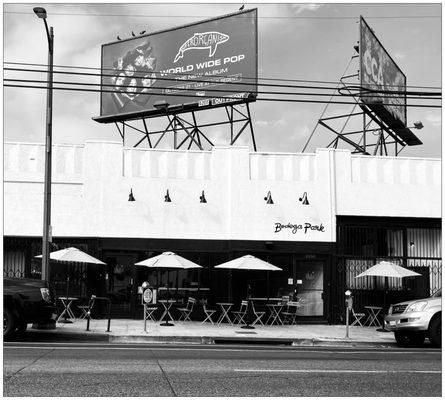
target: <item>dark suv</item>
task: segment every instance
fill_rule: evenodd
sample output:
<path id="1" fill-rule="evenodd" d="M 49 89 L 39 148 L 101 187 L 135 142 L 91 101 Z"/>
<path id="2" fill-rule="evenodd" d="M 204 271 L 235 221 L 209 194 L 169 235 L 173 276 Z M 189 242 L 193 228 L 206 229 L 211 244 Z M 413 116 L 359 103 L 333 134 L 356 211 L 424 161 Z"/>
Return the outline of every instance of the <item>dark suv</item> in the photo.
<path id="1" fill-rule="evenodd" d="M 55 320 L 57 316 L 56 311 L 56 297 L 55 292 L 46 281 L 40 280 L 20 278 L 4 278 L 3 283 L 3 300 L 4 340 L 8 339 L 16 330 L 23 332 L 26 328 L 28 323 L 48 323 Z"/>

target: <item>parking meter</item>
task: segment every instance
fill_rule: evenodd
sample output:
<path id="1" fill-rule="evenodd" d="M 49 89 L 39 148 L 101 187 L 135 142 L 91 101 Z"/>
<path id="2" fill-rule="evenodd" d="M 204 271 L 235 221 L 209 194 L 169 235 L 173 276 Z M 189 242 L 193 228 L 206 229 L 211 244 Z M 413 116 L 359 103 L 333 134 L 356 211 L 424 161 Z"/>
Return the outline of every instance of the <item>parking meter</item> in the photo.
<path id="1" fill-rule="evenodd" d="M 352 309 L 353 305 L 353 301 L 352 292 L 349 290 L 348 289 L 345 293 L 346 299 L 345 298 L 346 310 L 346 338 L 349 338 L 349 314 Z"/>

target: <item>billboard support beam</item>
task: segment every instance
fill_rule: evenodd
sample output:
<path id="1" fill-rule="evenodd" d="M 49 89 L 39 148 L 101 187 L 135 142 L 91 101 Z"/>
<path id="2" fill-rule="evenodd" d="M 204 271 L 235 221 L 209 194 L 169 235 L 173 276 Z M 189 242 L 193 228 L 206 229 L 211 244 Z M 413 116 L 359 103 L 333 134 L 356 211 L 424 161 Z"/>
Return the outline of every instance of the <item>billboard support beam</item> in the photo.
<path id="1" fill-rule="evenodd" d="M 227 119 L 222 121 L 200 125 L 197 121 L 195 111 L 191 109 L 188 120 L 184 117 L 185 113 L 177 114 L 166 114 L 168 122 L 165 128 L 160 130 L 150 131 L 144 118 L 141 118 L 143 129 L 138 128 L 122 120 L 122 129 L 117 122 L 115 124 L 122 139 L 123 145 L 125 145 L 125 128 L 127 127 L 136 132 L 144 134 L 132 147 L 140 147 L 147 138 L 148 148 L 158 148 L 158 146 L 169 134 L 173 134 L 173 149 L 179 149 L 187 143 L 188 149 L 190 149 L 194 143 L 198 149 L 204 150 L 202 138 L 211 148 L 215 145 L 203 131 L 203 128 L 222 125 L 230 125 L 230 136 L 229 145 L 233 145 L 246 130 L 249 126 L 251 139 L 254 151 L 258 151 L 255 139 L 254 131 L 248 102 L 244 103 L 248 112 L 244 112 L 235 105 L 225 106 Z M 149 136 L 160 134 L 154 144 Z M 243 123 L 237 131 L 235 124 Z M 185 137 L 180 138 L 181 133 L 185 133 Z M 133 120 L 134 123 L 139 120 Z M 127 134 L 127 141 L 129 136 Z"/>

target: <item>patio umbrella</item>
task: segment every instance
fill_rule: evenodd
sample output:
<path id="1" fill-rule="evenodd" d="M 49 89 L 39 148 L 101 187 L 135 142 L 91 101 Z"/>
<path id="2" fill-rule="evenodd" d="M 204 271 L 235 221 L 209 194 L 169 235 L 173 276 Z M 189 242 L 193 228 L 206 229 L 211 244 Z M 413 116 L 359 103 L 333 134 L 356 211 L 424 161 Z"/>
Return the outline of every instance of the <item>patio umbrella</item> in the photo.
<path id="1" fill-rule="evenodd" d="M 145 260 L 135 263 L 135 266 L 143 266 L 151 268 L 167 268 L 167 275 L 170 268 L 171 269 L 182 269 L 203 268 L 203 267 L 191 261 L 172 252 L 164 252 L 157 256 L 149 258 Z M 166 320 L 163 325 L 169 326 L 173 325 L 167 321 L 167 313 L 166 315 Z M 168 281 L 168 274 L 167 279 Z M 167 290 L 168 292 L 168 285 Z"/>
<path id="2" fill-rule="evenodd" d="M 421 274 L 415 272 L 402 267 L 396 264 L 386 261 L 381 261 L 367 270 L 356 276 L 355 278 L 359 278 L 368 276 L 385 277 L 385 282 L 384 305 L 383 310 L 387 309 L 386 308 L 386 293 L 388 285 L 387 277 L 398 278 L 402 278 L 412 276 L 421 276 Z M 382 328 L 378 330 L 385 330 L 382 326 Z"/>
<path id="3" fill-rule="evenodd" d="M 49 256 L 50 259 L 58 262 L 75 262 L 80 263 L 95 264 L 106 265 L 105 263 L 98 259 L 74 247 L 70 247 L 64 249 L 58 250 L 50 253 Z M 69 282 L 70 278 L 69 273 L 67 277 L 67 283 L 66 296 L 68 299 L 69 289 Z M 37 258 L 42 258 L 42 254 L 34 257 Z"/>
<path id="4" fill-rule="evenodd" d="M 367 270 L 356 276 L 355 278 L 358 278 L 368 276 L 388 277 L 401 278 L 412 276 L 420 276 L 421 274 L 415 272 L 402 267 L 396 264 L 386 261 L 382 261 Z"/>
<path id="5" fill-rule="evenodd" d="M 50 253 L 50 259 L 53 260 L 63 262 L 74 262 L 96 264 L 100 264 L 105 265 L 105 263 L 74 247 L 71 247 L 56 251 Z M 42 258 L 42 254 L 34 257 L 37 258 Z"/>
<path id="6" fill-rule="evenodd" d="M 281 271 L 282 269 L 260 259 L 251 255 L 246 255 L 235 259 L 218 265 L 214 267 L 215 269 L 219 268 L 223 269 L 244 270 L 251 270 L 274 271 Z M 250 305 L 250 285 L 248 285 L 247 292 L 247 297 L 248 305 Z M 250 325 L 250 320 L 249 318 L 246 326 L 242 326 L 242 328 L 249 329 L 254 329 L 254 327 Z"/>

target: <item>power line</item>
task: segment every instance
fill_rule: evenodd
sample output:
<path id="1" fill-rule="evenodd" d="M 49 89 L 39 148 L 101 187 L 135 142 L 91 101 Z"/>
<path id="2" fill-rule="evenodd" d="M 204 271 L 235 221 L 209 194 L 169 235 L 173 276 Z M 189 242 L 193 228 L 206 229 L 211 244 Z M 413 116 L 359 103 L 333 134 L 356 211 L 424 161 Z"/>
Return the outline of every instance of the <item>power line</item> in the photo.
<path id="1" fill-rule="evenodd" d="M 441 93 L 431 92 L 416 92 L 385 90 L 379 90 L 369 89 L 357 86 L 356 87 L 369 92 L 383 94 L 389 94 L 392 98 L 396 94 L 410 95 L 435 96 L 441 96 Z M 258 86 L 271 87 L 280 87 L 290 89 L 300 89 L 331 90 L 334 89 L 330 87 L 316 86 L 289 85 L 275 84 L 264 84 L 258 83 Z M 255 85 L 255 83 L 237 82 L 219 82 L 214 80 L 198 79 L 188 79 L 187 82 L 192 82 L 207 83 L 215 85 L 218 84 L 244 86 L 248 86 L 250 87 Z M 77 75 L 82 76 L 105 77 L 117 77 L 117 74 L 101 74 L 81 72 L 63 71 L 53 71 L 54 74 Z M 40 70 L 21 68 L 9 68 L 7 67 L 3 70 L 10 71 L 32 72 L 47 73 L 47 70 Z M 169 77 L 165 78 L 156 76 L 156 80 L 173 81 L 184 83 L 184 79 L 180 79 L 175 77 Z M 143 76 L 135 74 L 130 77 L 143 78 Z M 230 78 L 230 76 L 224 76 L 224 78 Z"/>
<path id="2" fill-rule="evenodd" d="M 236 96 L 228 96 L 200 96 L 184 94 L 180 94 L 156 93 L 150 92 L 148 93 L 141 93 L 138 95 L 156 95 L 180 97 L 194 98 L 198 101 L 204 98 L 230 100 L 242 100 Z M 325 100 L 292 99 L 270 98 L 257 98 L 256 101 L 269 101 L 280 102 L 303 103 L 325 103 L 329 101 Z M 107 93 L 116 93 L 116 90 L 91 89 L 60 87 L 53 87 L 54 90 L 80 91 L 84 92 Z M 4 84 L 4 87 L 29 88 L 43 89 L 47 91 L 47 87 L 30 85 L 22 85 Z M 433 108 L 441 108 L 440 105 L 407 104 L 406 107 Z M 341 104 L 352 105 L 356 104 L 355 102 L 331 101 L 330 104 Z M 394 104 L 388 103 L 379 103 L 379 105 L 383 105 L 394 106 Z"/>
<path id="3" fill-rule="evenodd" d="M 313 83 L 330 84 L 337 85 L 339 81 L 308 80 L 300 79 L 279 78 L 261 77 L 252 77 L 244 76 L 243 79 L 250 80 L 272 81 L 289 82 Z M 85 70 L 90 70 L 111 71 L 116 72 L 116 69 L 108 68 L 91 67 L 83 66 L 55 65 L 53 67 L 61 68 Z M 46 67 L 47 64 L 36 63 L 14 62 L 6 62 L 5 60 L 4 64 L 19 65 L 33 66 L 37 66 Z M 442 88 L 439 86 L 424 86 L 406 85 L 406 88 L 432 89 L 436 89 L 440 90 Z M 184 76 L 197 75 L 192 73 L 183 73 L 179 74 L 171 73 L 168 75 L 175 76 Z M 399 85 L 372 85 L 376 87 L 380 86 L 389 87 L 399 87 Z M 228 75 L 211 75 L 214 77 L 228 77 Z M 159 73 L 159 71 L 154 71 L 155 73 Z M 102 74 L 102 76 L 110 76 L 106 75 Z"/>
<path id="4" fill-rule="evenodd" d="M 193 18 L 214 18 L 214 15 L 163 15 L 141 14 L 115 14 L 93 13 L 73 13 L 51 12 L 51 16 L 76 16 L 99 17 L 140 18 L 140 17 L 147 18 Z M 358 20 L 359 16 L 301 16 L 303 15 L 295 16 L 262 16 L 258 15 L 258 19 L 300 19 L 323 20 Z M 441 19 L 441 16 L 435 15 L 400 15 L 396 16 L 364 16 L 368 19 Z M 34 15 L 34 12 L 16 11 L 4 11 L 4 14 L 23 14 Z M 245 18 L 243 15 L 238 18 Z M 235 14 L 232 18 L 237 18 Z"/>
<path id="5" fill-rule="evenodd" d="M 109 84 L 82 82 L 58 81 L 53 81 L 53 84 L 68 85 L 97 86 L 115 88 L 114 92 L 118 93 L 122 91 L 122 89 L 147 89 L 151 91 L 154 90 L 172 90 L 171 95 L 174 95 L 173 91 L 185 92 L 198 89 L 179 87 L 151 86 L 149 87 L 137 85 L 120 85 L 117 87 L 114 83 Z M 299 96 L 331 96 L 331 98 L 336 97 L 357 97 L 356 95 L 350 94 L 320 93 L 298 92 L 265 91 L 255 91 L 256 94 Z M 442 99 L 431 98 L 427 98 L 420 96 L 393 96 L 395 95 L 383 96 L 379 95 L 379 99 L 395 99 L 438 100 Z M 246 92 L 242 90 L 230 89 L 216 89 L 209 87 L 200 89 L 210 92 L 233 94 Z M 19 79 L 4 78 L 4 82 L 36 83 L 48 84 L 48 81 L 44 80 Z M 367 98 L 365 97 L 375 98 L 376 94 L 372 92 L 359 93 L 360 98 Z M 215 85 L 226 85 L 226 83 L 220 83 L 216 82 Z"/>

